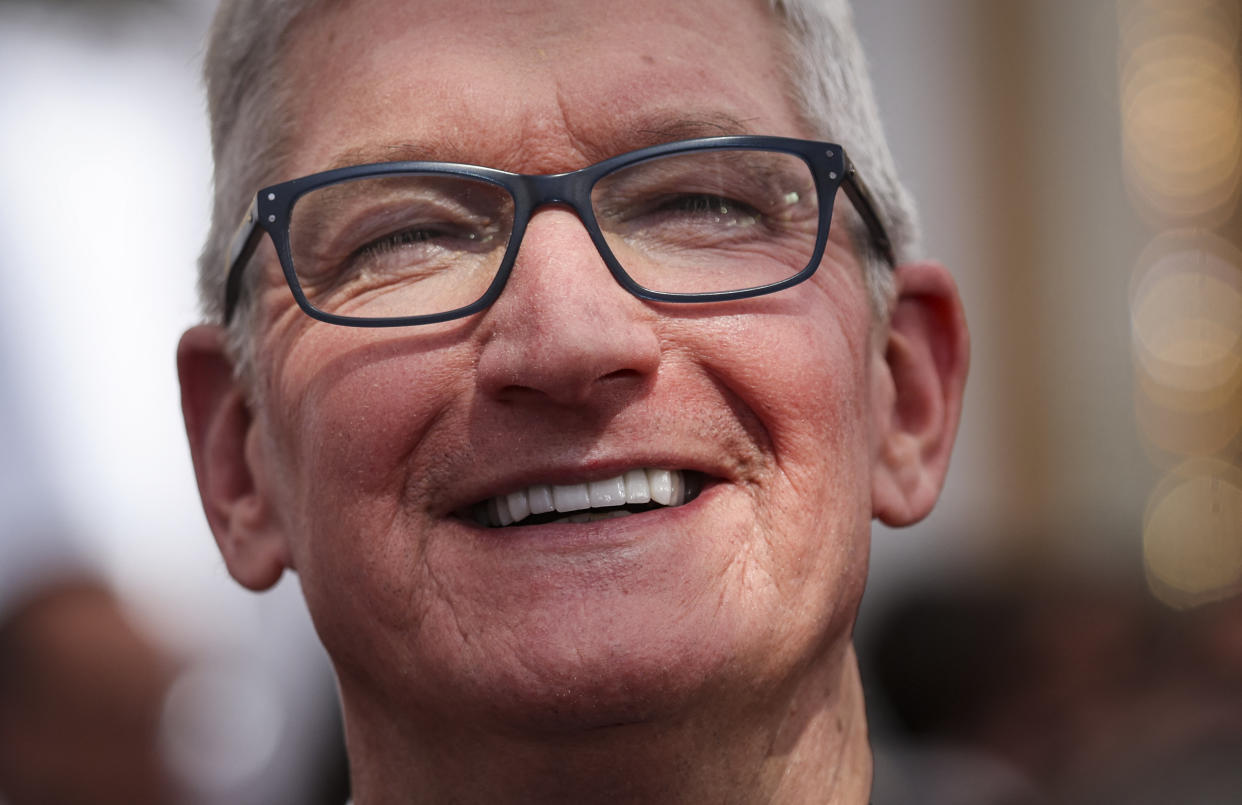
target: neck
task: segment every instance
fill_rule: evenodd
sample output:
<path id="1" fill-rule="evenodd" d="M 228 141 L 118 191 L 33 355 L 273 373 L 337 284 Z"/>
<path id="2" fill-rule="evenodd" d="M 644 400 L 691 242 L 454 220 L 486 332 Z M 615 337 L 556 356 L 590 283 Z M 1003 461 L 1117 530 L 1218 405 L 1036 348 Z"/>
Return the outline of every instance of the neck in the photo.
<path id="1" fill-rule="evenodd" d="M 803 679 L 784 695 L 769 697 L 762 708 L 740 708 L 724 701 L 711 712 L 698 712 L 665 722 L 633 724 L 596 729 L 581 734 L 531 735 L 473 729 L 469 724 L 419 725 L 416 730 L 394 720 L 390 710 L 363 707 L 342 684 L 355 805 L 383 805 L 387 803 L 535 801 L 543 802 L 774 803 L 781 805 L 865 805 L 870 791 L 871 764 L 861 686 L 854 654 L 851 648 L 832 667 Z"/>

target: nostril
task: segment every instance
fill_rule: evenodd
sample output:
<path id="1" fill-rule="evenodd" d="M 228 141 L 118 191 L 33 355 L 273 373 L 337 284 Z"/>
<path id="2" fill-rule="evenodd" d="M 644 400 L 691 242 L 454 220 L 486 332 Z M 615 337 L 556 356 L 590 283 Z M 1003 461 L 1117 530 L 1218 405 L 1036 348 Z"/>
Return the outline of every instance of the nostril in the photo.
<path id="1" fill-rule="evenodd" d="M 608 308 L 597 307 L 590 316 L 555 316 L 537 308 L 544 302 L 517 297 L 503 298 L 487 313 L 491 331 L 481 347 L 476 368 L 479 385 L 487 393 L 514 401 L 542 398 L 568 405 L 580 405 L 598 394 L 635 393 L 653 376 L 660 362 L 660 339 L 638 300 L 633 300 L 635 309 L 619 306 Z M 524 310 L 514 303 L 530 302 Z"/>
<path id="2" fill-rule="evenodd" d="M 640 372 L 634 369 L 627 368 L 625 369 L 619 369 L 602 375 L 599 379 L 601 381 L 641 381 L 643 376 Z"/>

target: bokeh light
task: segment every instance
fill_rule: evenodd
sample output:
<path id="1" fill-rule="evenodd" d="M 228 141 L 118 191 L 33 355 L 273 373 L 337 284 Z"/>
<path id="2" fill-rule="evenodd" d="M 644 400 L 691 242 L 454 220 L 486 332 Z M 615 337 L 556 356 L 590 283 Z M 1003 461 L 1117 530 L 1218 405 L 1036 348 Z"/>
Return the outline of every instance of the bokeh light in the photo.
<path id="1" fill-rule="evenodd" d="M 1158 232 L 1139 260 L 1131 283 L 1130 303 L 1136 423 L 1150 454 L 1161 464 L 1173 465 L 1149 496 L 1144 519 L 1143 553 L 1149 586 L 1158 598 L 1175 607 L 1193 606 L 1242 592 L 1242 258 L 1235 225 L 1242 172 L 1242 5 L 1232 0 L 1134 0 L 1120 5 L 1121 43 L 1120 55 L 1123 157 L 1133 205 Z"/>
<path id="2" fill-rule="evenodd" d="M 1157 596 L 1170 605 L 1181 608 L 1217 600 L 1242 591 L 1242 470 L 1226 462 L 1209 459 L 1196 459 L 1185 463 L 1166 476 L 1153 493 L 1144 518 L 1143 551 L 1150 587 Z"/>
<path id="3" fill-rule="evenodd" d="M 1204 0 L 1197 2 L 1142 2 L 1122 6 L 1123 51 L 1121 95 L 1124 155 L 1127 175 L 1139 213 L 1162 222 L 1219 225 L 1229 218 L 1236 207 L 1242 179 L 1242 87 L 1237 60 L 1239 16 L 1237 4 Z"/>
<path id="4" fill-rule="evenodd" d="M 1242 294 L 1242 252 L 1222 237 L 1201 230 L 1163 233 L 1154 240 L 1140 259 L 1131 293 L 1131 319 L 1135 365 L 1136 415 L 1143 437 L 1160 450 L 1183 455 L 1213 454 L 1228 449 L 1242 429 Z"/>

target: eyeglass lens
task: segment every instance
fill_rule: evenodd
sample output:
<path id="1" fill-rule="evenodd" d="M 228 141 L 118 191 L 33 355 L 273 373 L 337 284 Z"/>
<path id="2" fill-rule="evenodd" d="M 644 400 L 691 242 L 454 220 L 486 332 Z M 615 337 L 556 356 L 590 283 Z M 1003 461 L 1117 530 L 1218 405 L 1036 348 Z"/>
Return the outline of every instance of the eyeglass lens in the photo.
<path id="1" fill-rule="evenodd" d="M 469 305 L 482 297 L 501 267 L 513 228 L 515 203 L 506 189 L 488 182 L 456 175 L 429 173 L 360 178 L 318 188 L 297 199 L 290 222 L 292 264 L 301 289 L 313 306 L 328 313 L 366 318 L 438 314 Z M 724 149 L 671 155 L 628 165 L 599 179 L 591 192 L 591 211 L 613 257 L 635 282 L 653 292 L 700 293 L 741 290 L 784 280 L 804 270 L 813 255 L 820 221 L 815 181 L 809 166 L 798 156 L 773 151 Z"/>

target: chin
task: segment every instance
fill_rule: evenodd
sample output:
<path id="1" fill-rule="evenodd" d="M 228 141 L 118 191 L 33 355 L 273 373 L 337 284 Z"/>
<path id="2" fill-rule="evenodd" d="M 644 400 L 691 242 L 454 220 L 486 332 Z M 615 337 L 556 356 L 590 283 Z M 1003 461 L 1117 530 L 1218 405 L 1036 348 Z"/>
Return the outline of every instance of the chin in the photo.
<path id="1" fill-rule="evenodd" d="M 488 675 L 493 683 L 475 692 L 482 696 L 481 708 L 497 726 L 529 734 L 557 735 L 624 727 L 674 722 L 685 717 L 701 700 L 729 687 L 724 678 L 730 663 L 706 645 L 668 645 L 663 641 L 635 635 L 633 640 L 623 640 L 613 633 L 594 641 L 579 638 L 573 647 L 541 647 L 521 658 L 521 664 L 511 671 Z"/>

